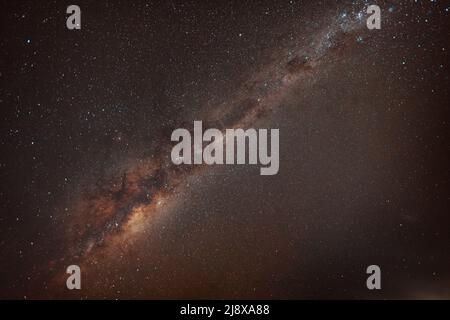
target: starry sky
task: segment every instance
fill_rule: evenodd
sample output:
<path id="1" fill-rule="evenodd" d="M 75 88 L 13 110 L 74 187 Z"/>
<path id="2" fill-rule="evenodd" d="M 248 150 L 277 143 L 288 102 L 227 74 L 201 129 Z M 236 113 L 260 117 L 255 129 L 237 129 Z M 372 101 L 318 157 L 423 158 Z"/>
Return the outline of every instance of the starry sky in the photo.
<path id="1" fill-rule="evenodd" d="M 450 299 L 450 242 L 449 101 L 450 2 L 446 1 L 188 1 L 81 1 L 81 30 L 66 29 L 68 1 L 10 1 L 1 3 L 0 74 L 0 298 L 27 299 L 179 299 L 250 299 L 391 299 Z M 175 166 L 170 159 L 172 131 L 177 128 L 192 129 L 194 120 L 202 120 L 205 128 L 276 128 L 280 130 L 280 169 L 277 175 L 261 176 L 255 165 Z M 379 264 L 382 274 L 382 290 L 366 289 L 366 266 Z M 66 289 L 66 267 L 72 264 L 81 266 L 82 290 Z M 367 5 L 376 3 L 381 9 L 381 30 L 367 30 Z"/>

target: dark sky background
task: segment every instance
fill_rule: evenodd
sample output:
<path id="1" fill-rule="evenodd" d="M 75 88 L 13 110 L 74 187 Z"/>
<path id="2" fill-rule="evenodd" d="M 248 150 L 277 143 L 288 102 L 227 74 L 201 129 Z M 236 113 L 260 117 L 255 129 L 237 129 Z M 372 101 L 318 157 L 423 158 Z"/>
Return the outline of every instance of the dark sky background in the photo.
<path id="1" fill-rule="evenodd" d="M 7 1 L 1 3 L 0 74 L 0 298 L 317 298 L 321 299 L 348 298 L 450 298 L 450 280 L 449 65 L 450 2 L 441 1 L 284 1 L 168 1 L 164 4 L 141 1 L 80 1 L 82 30 L 66 29 L 67 1 Z M 259 166 L 246 165 L 176 168 L 170 163 L 171 132 L 178 127 L 192 128 L 195 119 L 221 129 L 244 123 L 250 109 L 262 112 L 250 122 L 253 128 L 280 128 L 280 172 L 274 176 L 259 176 Z M 79 263 L 82 271 L 82 290 L 70 291 L 65 288 L 66 266 Z M 374 263 L 382 267 L 382 291 L 369 291 L 366 287 L 366 267 Z M 382 30 L 368 30 L 365 26 L 367 4 L 378 4 L 382 10 Z M 294 79 L 288 88 L 279 83 L 288 76 Z M 365 14 L 357 25 L 358 11 Z"/>

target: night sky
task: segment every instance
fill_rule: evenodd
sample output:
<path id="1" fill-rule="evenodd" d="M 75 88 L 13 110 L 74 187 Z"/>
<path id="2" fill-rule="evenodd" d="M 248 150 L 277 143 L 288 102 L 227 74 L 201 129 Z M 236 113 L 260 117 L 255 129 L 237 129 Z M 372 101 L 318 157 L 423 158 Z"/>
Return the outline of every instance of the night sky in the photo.
<path id="1" fill-rule="evenodd" d="M 76 1 L 81 9 L 81 30 L 67 30 L 66 23 L 68 1 L 3 1 L 0 8 L 0 298 L 29 299 L 157 298 L 306 299 L 450 298 L 450 174 L 449 170 L 450 80 L 450 1 L 167 1 L 121 1 Z M 277 175 L 261 176 L 256 165 L 173 165 L 170 156 L 172 131 L 177 128 L 192 129 L 194 120 L 202 120 L 206 128 L 276 128 L 280 130 L 280 169 Z M 67 290 L 65 268 L 72 264 L 81 266 L 82 290 Z M 368 290 L 366 268 L 373 263 L 381 267 L 382 290 Z M 381 30 L 369 30 L 366 26 L 368 4 L 381 6 Z"/>

